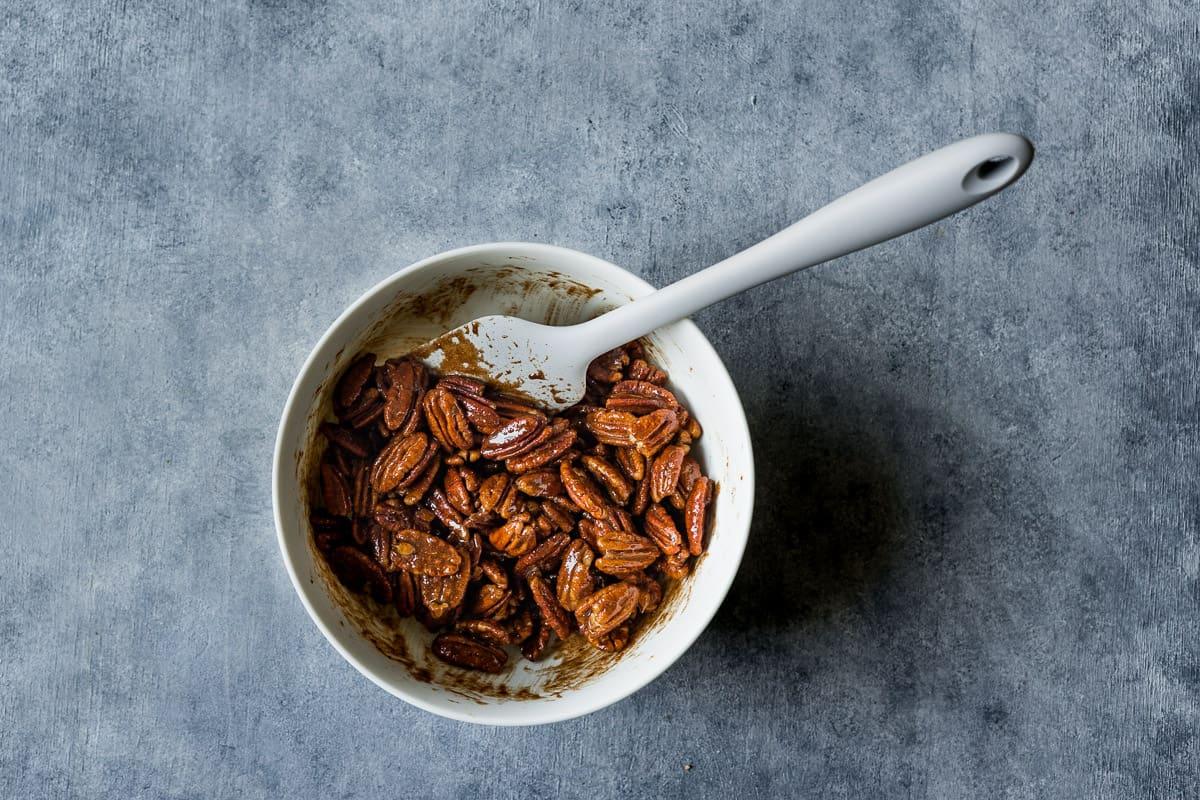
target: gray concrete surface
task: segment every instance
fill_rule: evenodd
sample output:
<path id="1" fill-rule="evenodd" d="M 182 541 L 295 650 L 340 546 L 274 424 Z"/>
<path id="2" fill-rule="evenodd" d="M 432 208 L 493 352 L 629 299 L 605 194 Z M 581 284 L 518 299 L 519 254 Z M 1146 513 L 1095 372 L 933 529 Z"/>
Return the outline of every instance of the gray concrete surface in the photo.
<path id="1" fill-rule="evenodd" d="M 0 795 L 7 797 L 824 797 L 1186 798 L 1200 793 L 1200 493 L 1197 489 L 1199 15 L 1195 3 L 693 2 L 125 2 L 9 0 L 0 11 L 0 469 Z M 729 364 L 750 415 L 760 472 L 757 518 L 746 560 L 718 619 L 679 664 L 630 700 L 581 720 L 533 730 L 488 730 L 433 718 L 392 699 L 349 668 L 309 622 L 277 558 L 267 481 L 275 426 L 293 376 L 323 329 L 361 291 L 403 264 L 452 246 L 504 238 L 557 242 L 621 262 L 661 285 L 733 252 L 896 163 L 967 134 L 995 129 L 1023 131 L 1038 144 L 1038 159 L 1019 187 L 982 208 L 886 246 L 751 292 L 697 317 Z"/>

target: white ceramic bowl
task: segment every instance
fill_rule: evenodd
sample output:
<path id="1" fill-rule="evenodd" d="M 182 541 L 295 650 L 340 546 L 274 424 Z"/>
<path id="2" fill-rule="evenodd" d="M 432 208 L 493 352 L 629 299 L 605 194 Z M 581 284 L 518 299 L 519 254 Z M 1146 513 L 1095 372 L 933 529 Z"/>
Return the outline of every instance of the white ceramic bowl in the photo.
<path id="1" fill-rule="evenodd" d="M 368 348 L 382 357 L 395 356 L 457 325 L 486 314 L 505 313 L 552 324 L 577 323 L 654 290 L 646 282 L 609 262 L 572 250 L 535 243 L 494 243 L 453 250 L 413 264 L 375 286 L 341 315 L 320 340 L 300 371 L 285 407 L 277 439 L 273 469 L 274 511 L 281 553 L 297 592 L 313 621 L 348 662 L 388 692 L 424 710 L 455 719 L 498 725 L 543 724 L 589 713 L 624 698 L 657 677 L 690 647 L 716 613 L 737 571 L 750 526 L 754 493 L 754 471 L 749 433 L 738 394 L 716 352 L 692 322 L 682 320 L 648 337 L 653 360 L 670 372 L 672 388 L 703 425 L 705 433 L 693 451 L 718 486 L 708 550 L 659 611 L 640 626 L 626 651 L 610 657 L 580 646 L 567 646 L 537 664 L 526 662 L 515 651 L 507 675 L 488 676 L 447 666 L 427 652 L 432 636 L 414 619 L 403 620 L 338 584 L 312 543 L 308 520 L 310 476 L 324 446 L 315 429 L 330 412 L 329 388 L 356 353 Z"/>

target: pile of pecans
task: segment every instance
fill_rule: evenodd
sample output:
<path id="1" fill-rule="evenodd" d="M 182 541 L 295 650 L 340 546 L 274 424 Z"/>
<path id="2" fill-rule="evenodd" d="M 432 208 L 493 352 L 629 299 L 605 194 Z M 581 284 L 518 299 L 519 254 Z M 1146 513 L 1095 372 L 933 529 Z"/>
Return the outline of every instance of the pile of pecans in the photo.
<path id="1" fill-rule="evenodd" d="M 434 376 L 417 360 L 402 357 L 377 364 L 375 354 L 363 354 L 350 365 L 334 390 L 336 420 L 320 427 L 329 444 L 320 465 L 320 501 L 310 520 L 315 541 L 339 580 L 439 632 L 431 647 L 436 657 L 455 666 L 498 673 L 508 661 L 507 645 L 519 645 L 524 658 L 537 661 L 549 651 L 553 634 L 564 640 L 577 630 L 590 644 L 608 653 L 624 649 L 640 616 L 658 607 L 666 580 L 687 576 L 690 558 L 702 554 L 710 504 L 716 487 L 688 452 L 702 429 L 666 386 L 668 374 L 649 363 L 637 341 L 601 356 L 588 367 L 588 390 L 582 402 L 553 417 L 472 377 Z"/>

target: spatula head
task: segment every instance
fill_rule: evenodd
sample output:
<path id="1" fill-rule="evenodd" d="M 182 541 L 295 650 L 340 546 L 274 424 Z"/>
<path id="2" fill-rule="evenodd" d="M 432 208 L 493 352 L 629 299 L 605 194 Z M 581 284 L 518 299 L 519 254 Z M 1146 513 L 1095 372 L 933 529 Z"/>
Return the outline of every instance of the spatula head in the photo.
<path id="1" fill-rule="evenodd" d="M 513 317 L 494 315 L 480 318 L 460 326 L 417 348 L 413 354 L 431 368 L 442 374 L 459 374 L 480 378 L 504 390 L 522 395 L 553 411 L 558 411 L 580 402 L 585 391 L 588 357 L 574 336 L 572 328 L 541 325 Z"/>

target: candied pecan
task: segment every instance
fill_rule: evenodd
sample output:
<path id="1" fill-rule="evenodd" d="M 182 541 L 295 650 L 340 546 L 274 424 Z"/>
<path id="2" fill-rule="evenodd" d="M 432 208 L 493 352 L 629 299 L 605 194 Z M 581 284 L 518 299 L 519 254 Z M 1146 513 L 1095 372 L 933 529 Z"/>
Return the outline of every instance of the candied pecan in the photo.
<path id="1" fill-rule="evenodd" d="M 575 526 L 575 521 L 572 515 L 572 511 L 568 508 L 562 498 L 552 497 L 541 504 L 541 512 L 550 522 L 557 531 L 571 531 Z"/>
<path id="2" fill-rule="evenodd" d="M 506 623 L 509 643 L 520 643 L 525 641 L 533 634 L 535 622 L 532 612 L 528 608 L 524 608 Z"/>
<path id="3" fill-rule="evenodd" d="M 370 554 L 384 571 L 393 571 L 391 550 L 392 546 L 392 531 L 385 527 L 377 524 L 372 524 L 368 527 L 366 539 L 369 546 Z"/>
<path id="4" fill-rule="evenodd" d="M 547 415 L 525 401 L 499 391 L 491 399 L 492 404 L 500 415 L 507 419 L 519 417 L 533 417 L 543 420 L 547 419 Z"/>
<path id="5" fill-rule="evenodd" d="M 701 475 L 695 482 L 687 497 L 685 512 L 685 527 L 687 534 L 688 550 L 691 555 L 698 556 L 703 552 L 704 537 L 707 520 L 707 508 L 712 498 L 713 481 Z"/>
<path id="6" fill-rule="evenodd" d="M 369 481 L 369 465 L 364 461 L 359 461 L 353 470 L 352 512 L 356 518 L 366 516 L 374 504 L 374 493 Z"/>
<path id="7" fill-rule="evenodd" d="M 351 590 L 365 590 L 379 603 L 388 603 L 392 600 L 391 585 L 382 568 L 367 555 L 352 547 L 342 546 L 333 549 L 328 556 L 328 564 L 341 583 Z"/>
<path id="8" fill-rule="evenodd" d="M 360 435 L 341 427 L 325 421 L 320 427 L 320 433 L 332 444 L 359 458 L 366 458 L 369 453 L 367 446 Z"/>
<path id="9" fill-rule="evenodd" d="M 680 473 L 679 482 L 679 489 L 685 497 L 689 494 L 697 479 L 703 476 L 699 463 L 689 455 L 684 458 Z"/>
<path id="10" fill-rule="evenodd" d="M 627 372 L 627 377 L 633 381 L 642 381 L 647 382 L 661 386 L 666 383 L 668 376 L 666 372 L 660 368 L 652 365 L 643 359 L 638 358 L 632 361 Z"/>
<path id="11" fill-rule="evenodd" d="M 614 502 L 622 505 L 627 502 L 632 491 L 633 487 L 621 472 L 619 468 L 600 456 L 592 455 L 583 455 L 580 460 L 590 473 L 598 479 Z"/>
<path id="12" fill-rule="evenodd" d="M 638 603 L 639 613 L 648 613 L 653 611 L 660 605 L 663 595 L 662 587 L 657 580 L 644 573 L 634 573 L 625 577 L 624 580 L 638 587 L 640 593 Z"/>
<path id="13" fill-rule="evenodd" d="M 529 522 L 528 515 L 522 514 L 514 517 L 503 525 L 492 530 L 488 536 L 489 541 L 494 549 L 510 556 L 520 556 L 532 550 L 536 543 L 536 535 L 534 526 Z"/>
<path id="14" fill-rule="evenodd" d="M 645 459 L 634 447 L 617 447 L 615 451 L 616 461 L 626 475 L 633 481 L 639 481 L 644 477 L 645 467 Z"/>
<path id="15" fill-rule="evenodd" d="M 508 474 L 501 472 L 488 477 L 481 482 L 478 494 L 478 500 L 481 510 L 488 512 L 495 511 L 507 491 L 511 479 Z"/>
<path id="16" fill-rule="evenodd" d="M 644 514 L 647 507 L 651 499 L 650 494 L 651 476 L 648 475 L 637 483 L 634 496 L 630 503 L 629 509 L 633 514 L 638 515 Z"/>
<path id="17" fill-rule="evenodd" d="M 505 609 L 511 596 L 509 589 L 490 583 L 480 587 L 470 610 L 471 614 L 480 617 L 494 616 Z"/>
<path id="18" fill-rule="evenodd" d="M 631 446 L 636 444 L 637 440 L 635 433 L 637 418 L 633 415 L 624 411 L 604 409 L 597 409 L 588 412 L 585 419 L 586 428 L 600 441 L 611 446 Z"/>
<path id="19" fill-rule="evenodd" d="M 495 432 L 504 424 L 504 419 L 485 398 L 466 395 L 458 395 L 458 400 L 470 424 L 482 434 L 489 435 Z"/>
<path id="20" fill-rule="evenodd" d="M 367 382 L 371 377 L 375 363 L 375 354 L 367 353 L 357 358 L 347 369 L 340 379 L 335 390 L 334 397 L 335 404 L 338 408 L 345 409 L 350 408 L 359 398 Z"/>
<path id="21" fill-rule="evenodd" d="M 373 520 L 380 525 L 391 530 L 398 530 L 415 527 L 415 519 L 411 510 L 403 506 L 377 505 L 373 512 Z"/>
<path id="22" fill-rule="evenodd" d="M 571 633 L 571 621 L 567 613 L 558 602 L 553 591 L 539 575 L 533 573 L 528 579 L 531 595 L 541 614 L 544 622 L 550 626 L 561 639 L 566 639 Z"/>
<path id="23" fill-rule="evenodd" d="M 433 459 L 429 463 L 424 473 L 408 487 L 404 494 L 403 501 L 406 505 L 416 505 L 421 501 L 432 484 L 441 466 L 441 458 L 437 452 L 437 445 L 431 442 L 429 447 L 434 453 Z"/>
<path id="24" fill-rule="evenodd" d="M 551 469 L 542 469 L 526 473 L 518 477 L 515 482 L 518 490 L 529 496 L 543 498 L 562 494 L 563 487 L 558 474 Z"/>
<path id="25" fill-rule="evenodd" d="M 660 409 L 676 409 L 679 404 L 674 394 L 664 387 L 642 380 L 625 380 L 616 384 L 605 401 L 606 408 L 625 411 L 637 415 L 647 414 Z"/>
<path id="26" fill-rule="evenodd" d="M 458 549 L 459 567 L 454 574 L 443 576 L 422 574 L 417 577 L 422 603 L 436 622 L 445 621 L 461 604 L 465 596 L 471 571 L 470 555 L 464 550 Z"/>
<path id="27" fill-rule="evenodd" d="M 462 554 L 449 543 L 431 534 L 414 529 L 406 529 L 391 532 L 391 568 L 407 571 L 419 575 L 444 576 L 454 575 L 461 569 Z"/>
<path id="28" fill-rule="evenodd" d="M 390 361 L 384 365 L 383 372 L 387 386 L 384 390 L 385 400 L 383 414 L 384 425 L 390 430 L 395 431 L 403 428 L 412 415 L 420 415 L 420 403 L 423 398 L 427 375 L 424 365 L 411 359 L 405 359 L 397 362 Z"/>
<path id="29" fill-rule="evenodd" d="M 565 533 L 558 533 L 547 538 L 527 553 L 519 558 L 514 566 L 515 574 L 523 575 L 532 570 L 549 570 L 553 568 L 570 542 L 570 537 Z"/>
<path id="30" fill-rule="evenodd" d="M 505 460 L 508 471 L 515 473 L 523 473 L 552 462 L 564 454 L 575 443 L 577 436 L 573 429 L 567 428 L 527 453 Z"/>
<path id="31" fill-rule="evenodd" d="M 684 459 L 688 452 L 687 447 L 680 445 L 668 445 L 654 459 L 651 465 L 650 476 L 650 491 L 652 500 L 656 503 L 660 503 L 663 499 L 674 493 L 678 484 Z"/>
<path id="32" fill-rule="evenodd" d="M 445 471 L 443 479 L 443 486 L 446 498 L 456 511 L 464 517 L 471 515 L 475 510 L 473 498 L 466 479 L 466 475 L 473 474 L 469 468 L 460 466 L 450 466 Z"/>
<path id="33" fill-rule="evenodd" d="M 423 403 L 426 422 L 432 435 L 446 451 L 467 450 L 474 446 L 474 438 L 468 421 L 454 394 L 439 384 L 425 396 Z"/>
<path id="34" fill-rule="evenodd" d="M 630 624 L 620 626 L 604 636 L 588 638 L 589 643 L 601 651 L 611 653 L 619 652 L 627 645 L 630 635 Z"/>
<path id="35" fill-rule="evenodd" d="M 633 426 L 634 443 L 639 453 L 648 458 L 653 456 L 673 439 L 680 427 L 678 415 L 670 409 L 660 409 L 637 419 Z"/>
<path id="36" fill-rule="evenodd" d="M 565 610 L 573 612 L 585 598 L 592 593 L 595 583 L 590 570 L 594 560 L 594 554 L 586 542 L 577 539 L 571 541 L 563 555 L 557 578 L 556 590 L 559 603 Z"/>
<path id="37" fill-rule="evenodd" d="M 533 662 L 540 661 L 548 653 L 552 632 L 549 626 L 543 622 L 538 622 L 534 631 L 524 642 L 521 648 L 522 655 L 528 660 Z"/>
<path id="38" fill-rule="evenodd" d="M 629 358 L 622 348 L 616 348 L 597 357 L 589 365 L 587 371 L 587 377 L 595 381 L 606 384 L 614 384 L 622 379 L 622 370 L 629 362 Z"/>
<path id="39" fill-rule="evenodd" d="M 483 397 L 486 387 L 486 383 L 480 379 L 462 375 L 451 374 L 442 376 L 439 380 L 439 385 L 460 397 L 467 396 Z"/>
<path id="40" fill-rule="evenodd" d="M 435 656 L 446 663 L 458 667 L 477 670 L 497 675 L 502 672 L 507 661 L 507 654 L 502 648 L 473 639 L 457 633 L 443 633 L 434 638 L 431 648 Z"/>
<path id="41" fill-rule="evenodd" d="M 553 432 L 543 418 L 518 416 L 486 436 L 480 447 L 480 453 L 485 459 L 502 460 L 523 454 L 549 439 Z"/>
<path id="42" fill-rule="evenodd" d="M 602 555 L 594 562 L 597 569 L 610 575 L 621 576 L 645 569 L 656 561 L 660 551 L 653 541 L 645 537 L 616 530 L 605 530 L 596 537 L 596 543 Z"/>
<path id="43" fill-rule="evenodd" d="M 700 424 L 694 416 L 689 415 L 688 419 L 684 425 L 684 432 L 686 432 L 692 441 L 698 440 L 702 436 L 703 430 Z"/>
<path id="44" fill-rule="evenodd" d="M 598 544 L 598 538 L 603 532 L 613 529 L 610 525 L 586 517 L 578 521 L 578 529 L 581 540 L 590 545 L 592 549 L 599 549 Z"/>
<path id="45" fill-rule="evenodd" d="M 474 638 L 496 646 L 503 646 L 510 643 L 510 633 L 502 625 L 492 620 L 484 619 L 459 621 L 456 625 L 456 629 Z"/>
<path id="46" fill-rule="evenodd" d="M 508 574 L 500 564 L 495 561 L 490 559 L 482 560 L 480 565 L 483 575 L 487 577 L 489 581 L 503 588 L 507 588 L 509 584 Z"/>
<path id="47" fill-rule="evenodd" d="M 411 573 L 401 571 L 392 574 L 394 604 L 399 615 L 403 617 L 411 616 L 417 607 L 417 589 L 414 578 Z"/>
<path id="48" fill-rule="evenodd" d="M 678 580 L 686 577 L 689 571 L 688 566 L 688 551 L 681 549 L 676 553 L 668 557 L 662 562 L 661 571 L 664 576 L 670 579 Z"/>
<path id="49" fill-rule="evenodd" d="M 644 527 L 646 535 L 651 539 L 666 556 L 670 556 L 678 552 L 684 546 L 683 538 L 670 514 L 658 503 L 654 503 L 646 510 L 644 518 Z"/>
<path id="50" fill-rule="evenodd" d="M 560 465 L 560 477 L 567 494 L 584 512 L 597 519 L 607 518 L 607 504 L 599 489 L 583 470 L 576 467 L 568 461 L 562 461 Z"/>
<path id="51" fill-rule="evenodd" d="M 352 500 L 349 487 L 344 474 L 330 463 L 322 463 L 321 468 L 321 479 L 323 499 L 326 510 L 330 515 L 345 517 L 350 516 L 352 511 Z"/>
<path id="52" fill-rule="evenodd" d="M 593 641 L 607 635 L 632 617 L 637 611 L 640 594 L 638 587 L 623 581 L 612 584 L 597 591 L 582 601 L 574 612 L 581 631 L 588 639 Z"/>
<path id="53" fill-rule="evenodd" d="M 439 521 L 448 529 L 460 538 L 465 538 L 467 533 L 462 515 L 452 505 L 445 494 L 439 488 L 435 488 L 428 494 L 427 506 L 432 510 Z"/>
<path id="54" fill-rule="evenodd" d="M 436 446 L 431 446 L 427 434 L 417 432 L 404 436 L 396 436 L 380 453 L 374 463 L 371 473 L 371 483 L 376 492 L 382 493 L 405 488 L 419 478 L 436 452 Z"/>
<path id="55" fill-rule="evenodd" d="M 346 411 L 341 417 L 342 422 L 355 429 L 361 429 L 381 418 L 384 406 L 382 395 L 375 387 L 367 387 L 361 394 L 354 407 Z"/>
<path id="56" fill-rule="evenodd" d="M 504 492 L 499 501 L 495 510 L 500 516 L 506 520 L 521 512 L 524 508 L 524 504 L 522 498 L 515 485 L 515 480 L 507 485 Z"/>

